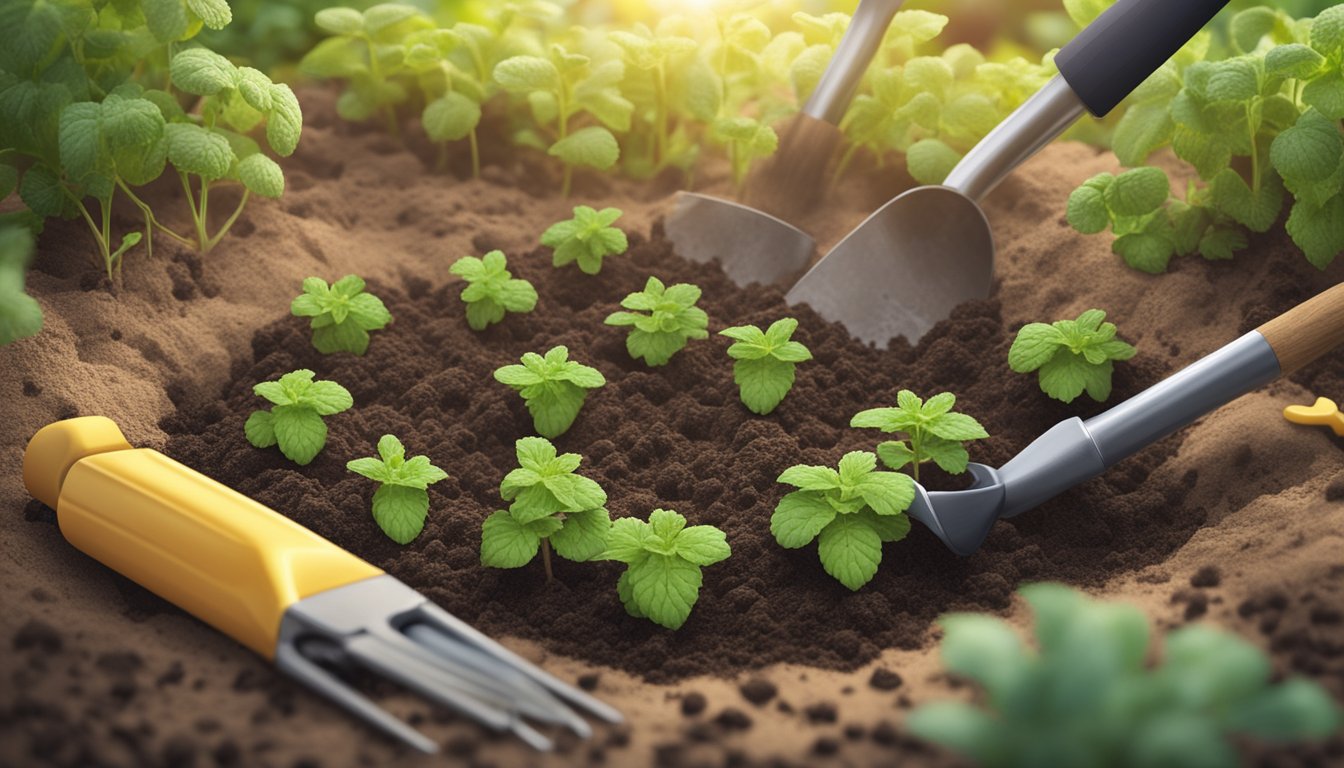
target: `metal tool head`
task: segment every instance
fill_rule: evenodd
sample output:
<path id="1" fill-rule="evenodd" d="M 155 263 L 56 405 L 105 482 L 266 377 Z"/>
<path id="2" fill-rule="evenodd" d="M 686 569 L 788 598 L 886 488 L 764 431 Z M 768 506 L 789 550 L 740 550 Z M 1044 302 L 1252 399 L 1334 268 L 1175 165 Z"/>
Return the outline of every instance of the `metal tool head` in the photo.
<path id="1" fill-rule="evenodd" d="M 664 231 L 679 255 L 690 260 L 705 263 L 717 260 L 732 281 L 744 286 L 754 282 L 768 284 L 790 278 L 803 270 L 814 255 L 815 244 L 810 235 L 771 215 L 741 204 L 697 193 L 679 192 L 675 197 L 672 210 L 664 219 Z"/>
<path id="2" fill-rule="evenodd" d="M 336 675 L 333 670 L 362 670 L 378 674 L 466 717 L 501 732 L 511 732 L 537 750 L 549 750 L 553 743 L 532 724 L 564 726 L 585 739 L 593 730 L 574 708 L 614 724 L 623 720 L 616 710 L 536 667 L 437 606 L 395 578 L 382 575 L 316 594 L 292 604 L 282 619 L 275 660 L 279 668 L 386 733 L 425 753 L 435 753 L 438 745 L 406 723 L 391 715 Z"/>
<path id="3" fill-rule="evenodd" d="M 974 553 L 984 541 L 993 525 L 1004 510 L 1005 488 L 995 469 L 982 464 L 972 463 L 967 466 L 975 481 L 969 489 L 954 491 L 928 491 L 916 483 L 916 498 L 906 512 L 910 517 L 923 523 L 956 554 L 965 556 Z"/>
<path id="4" fill-rule="evenodd" d="M 977 203 L 959 191 L 947 187 L 929 186 L 914 188 L 889 201 L 859 225 L 798 281 L 785 297 L 790 304 L 807 303 L 826 319 L 843 323 L 856 338 L 883 347 L 895 336 L 904 336 L 913 343 L 961 302 L 988 297 L 992 285 L 994 246 L 988 221 Z"/>

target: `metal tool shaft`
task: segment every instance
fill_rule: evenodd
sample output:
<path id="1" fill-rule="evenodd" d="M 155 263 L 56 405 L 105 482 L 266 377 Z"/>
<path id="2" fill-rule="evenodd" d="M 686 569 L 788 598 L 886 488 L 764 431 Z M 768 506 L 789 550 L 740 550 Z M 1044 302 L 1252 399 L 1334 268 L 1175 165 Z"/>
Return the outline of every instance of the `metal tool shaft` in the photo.
<path id="1" fill-rule="evenodd" d="M 902 0 L 861 0 L 830 62 L 801 111 L 805 115 L 838 125 L 849 105 L 894 16 L 902 5 Z"/>

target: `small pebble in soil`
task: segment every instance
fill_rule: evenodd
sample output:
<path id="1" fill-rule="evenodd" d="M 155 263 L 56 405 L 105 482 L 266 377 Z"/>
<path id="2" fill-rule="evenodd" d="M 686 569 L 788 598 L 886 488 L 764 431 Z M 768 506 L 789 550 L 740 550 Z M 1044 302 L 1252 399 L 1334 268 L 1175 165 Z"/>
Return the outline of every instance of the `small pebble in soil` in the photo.
<path id="1" fill-rule="evenodd" d="M 843 730 L 843 734 L 845 738 L 851 741 L 860 741 L 866 734 L 865 727 L 857 723 L 846 725 Z"/>
<path id="2" fill-rule="evenodd" d="M 1184 619 L 1187 621 L 1192 621 L 1205 615 L 1208 610 L 1208 600 L 1203 594 L 1192 596 L 1186 606 L 1184 613 Z"/>
<path id="3" fill-rule="evenodd" d="M 1329 607 L 1319 606 L 1312 609 L 1309 616 L 1311 623 L 1317 625 L 1329 625 L 1331 626 L 1340 624 L 1344 617 L 1340 610 Z"/>
<path id="4" fill-rule="evenodd" d="M 703 694 L 696 692 L 690 692 L 683 696 L 681 702 L 681 710 L 684 716 L 693 717 L 703 713 L 707 705 L 707 699 Z"/>
<path id="5" fill-rule="evenodd" d="M 899 734 L 893 725 L 886 721 L 880 721 L 872 730 L 870 736 L 875 743 L 886 746 L 890 746 L 896 744 L 899 738 Z"/>
<path id="6" fill-rule="evenodd" d="M 777 686 L 773 683 L 762 678 L 752 678 L 740 686 L 739 690 L 745 699 L 756 706 L 762 706 L 777 695 Z"/>
<path id="7" fill-rule="evenodd" d="M 714 722 L 721 727 L 727 730 L 745 730 L 750 729 L 753 723 L 752 718 L 740 709 L 730 707 L 725 709 L 715 718 Z"/>
<path id="8" fill-rule="evenodd" d="M 838 715 L 836 706 L 828 702 L 820 702 L 810 705 L 804 709 L 804 713 L 810 723 L 836 723 Z"/>
<path id="9" fill-rule="evenodd" d="M 587 673 L 577 677 L 577 683 L 580 688 L 587 691 L 593 691 L 597 688 L 600 678 L 599 673 Z"/>
<path id="10" fill-rule="evenodd" d="M 1327 501 L 1344 501 L 1344 477 L 1339 477 L 1332 481 L 1326 488 L 1325 493 L 1325 497 Z"/>
<path id="11" fill-rule="evenodd" d="M 45 654 L 54 654 L 62 650 L 62 639 L 60 634 L 53 626 L 38 620 L 30 620 L 19 629 L 13 637 L 12 645 L 15 651 L 35 650 Z"/>
<path id="12" fill-rule="evenodd" d="M 869 680 L 870 687 L 882 691 L 890 691 L 900 687 L 903 682 L 903 678 L 898 673 L 879 666 L 872 674 Z"/>
<path id="13" fill-rule="evenodd" d="M 840 745 L 839 741 L 832 737 L 822 737 L 817 739 L 813 746 L 813 752 L 816 754 L 826 756 L 834 755 L 839 751 Z"/>
<path id="14" fill-rule="evenodd" d="M 1206 565 L 1197 570 L 1195 574 L 1190 578 L 1190 583 L 1192 587 L 1201 588 L 1215 588 L 1219 586 L 1221 582 L 1221 572 L 1216 566 L 1210 565 Z"/>

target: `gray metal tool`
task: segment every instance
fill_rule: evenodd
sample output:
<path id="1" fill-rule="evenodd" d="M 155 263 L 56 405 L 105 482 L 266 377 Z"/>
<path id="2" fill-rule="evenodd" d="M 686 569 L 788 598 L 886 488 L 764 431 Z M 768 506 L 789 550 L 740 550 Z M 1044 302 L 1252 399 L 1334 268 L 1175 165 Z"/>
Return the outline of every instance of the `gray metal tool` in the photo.
<path id="1" fill-rule="evenodd" d="M 696 262 L 718 261 L 731 279 L 743 286 L 753 282 L 770 283 L 793 277 L 807 266 L 815 252 L 814 238 L 780 218 L 747 205 L 697 193 L 679 192 L 664 222 L 664 231 L 679 255 Z M 781 168 L 796 165 L 815 169 L 830 157 L 830 149 L 806 138 L 819 135 L 806 126 L 833 127 L 839 123 L 902 0 L 861 0 L 830 63 L 799 116 L 804 128 L 791 134 L 796 139 L 786 142 L 773 162 Z"/>
<path id="2" fill-rule="evenodd" d="M 1338 284 L 1239 338 L 1139 394 L 1085 421 L 1075 417 L 1056 424 L 998 470 L 976 462 L 969 465 L 975 484 L 961 491 L 928 491 L 917 485 L 916 499 L 906 513 L 925 524 L 955 553 L 967 556 L 979 548 L 997 519 L 1014 517 L 1095 476 L 1134 453 L 1234 399 L 1298 369 L 1344 343 L 1344 284 Z"/>
<path id="3" fill-rule="evenodd" d="M 878 209 L 827 253 L 786 295 L 791 304 L 807 303 L 826 319 L 843 323 L 856 338 L 885 347 L 891 338 L 904 335 L 912 344 L 960 303 L 989 296 L 993 280 L 994 242 L 988 221 L 978 204 L 1002 179 L 1065 130 L 1086 111 L 1102 117 L 1186 42 L 1226 4 L 1227 0 L 1119 0 L 1056 55 L 1059 73 L 969 151 L 940 186 L 922 186 L 906 191 Z"/>

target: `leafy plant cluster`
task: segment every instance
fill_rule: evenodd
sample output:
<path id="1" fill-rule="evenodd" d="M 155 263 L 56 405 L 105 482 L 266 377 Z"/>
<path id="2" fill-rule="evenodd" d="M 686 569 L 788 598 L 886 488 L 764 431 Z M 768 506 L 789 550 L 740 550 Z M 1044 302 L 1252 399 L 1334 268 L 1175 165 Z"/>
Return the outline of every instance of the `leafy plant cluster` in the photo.
<path id="1" fill-rule="evenodd" d="M 279 198 L 285 185 L 281 169 L 249 134 L 263 125 L 269 149 L 282 157 L 295 151 L 302 129 L 302 113 L 291 89 L 252 67 L 239 67 L 207 49 L 187 44 L 204 27 L 220 29 L 232 19 L 225 0 L 150 0 L 110 3 L 87 0 L 15 0 L 0 5 L 0 28 L 6 29 L 6 43 L 0 50 L 0 194 L 16 189 L 27 210 L 13 215 L 37 232 L 46 218 L 83 219 L 97 245 L 98 264 L 112 277 L 129 251 L 143 241 L 148 251 L 157 232 L 209 252 L 237 219 L 252 194 Z M 169 168 L 179 177 L 193 229 L 187 236 L 168 227 L 135 190 L 158 179 Z M 242 192 L 222 222 L 211 229 L 210 193 L 223 185 L 241 186 Z M 119 197 L 129 201 L 141 212 L 143 227 L 129 232 L 113 232 L 112 207 Z"/>
<path id="2" fill-rule="evenodd" d="M 1026 586 L 1018 590 L 1035 613 L 1033 649 L 1005 621 L 980 614 L 953 614 L 942 617 L 941 659 L 949 672 L 973 682 L 984 694 L 976 703 L 940 700 L 917 707 L 906 721 L 913 735 L 949 748 L 986 767 L 1091 765 L 1124 768 L 1161 765 L 1176 768 L 1231 768 L 1243 762 L 1230 738 L 1239 736 L 1274 742 L 1321 738 L 1336 732 L 1344 719 L 1328 693 L 1315 683 L 1298 677 L 1274 683 L 1270 662 L 1259 649 L 1234 635 L 1205 625 L 1184 626 L 1165 635 L 1160 661 L 1150 665 L 1150 629 L 1143 613 L 1130 605 L 1094 601 L 1066 586 L 1046 583 Z"/>
<path id="3" fill-rule="evenodd" d="M 498 121 L 515 143 L 547 153 L 560 164 L 562 192 L 568 194 L 575 168 L 618 169 L 634 178 L 650 178 L 672 167 L 690 175 L 703 145 L 715 146 L 728 155 L 735 180 L 742 185 L 754 161 L 774 153 L 780 141 L 773 127 L 809 97 L 850 22 L 847 13 L 795 13 L 773 28 L 762 17 L 730 4 L 719 10 L 665 16 L 654 25 L 630 23 L 596 29 L 570 26 L 556 3 L 535 1 L 494 4 L 480 16 L 443 25 L 412 5 L 382 4 L 365 9 L 333 8 L 316 13 L 316 25 L 331 35 L 304 57 L 299 68 L 311 76 L 338 79 L 347 84 L 337 108 L 347 120 L 381 119 L 396 133 L 406 112 L 418 114 L 426 135 L 441 145 L 466 140 L 474 173 L 479 174 L 478 132 L 483 121 Z M 1055 72 L 1048 57 L 1034 62 L 1017 56 L 994 61 L 965 44 L 933 50 L 947 18 L 927 11 L 899 11 L 842 125 L 849 140 L 835 175 L 843 175 L 860 149 L 884 162 L 894 151 L 903 154 L 914 178 L 938 183 L 963 153 Z"/>
<path id="4" fill-rule="evenodd" d="M 1111 248 L 1133 268 L 1152 273 L 1164 272 L 1173 256 L 1197 253 L 1208 259 L 1227 259 L 1248 246 L 1248 233 L 1266 232 L 1287 210 L 1286 231 L 1312 264 L 1323 270 L 1344 250 L 1344 75 L 1344 6 L 1334 4 L 1313 18 L 1295 19 L 1282 9 L 1264 5 L 1243 10 L 1230 20 L 1227 50 L 1215 50 L 1207 41 L 1184 56 L 1177 56 L 1136 90 L 1115 129 L 1111 145 L 1123 165 L 1142 166 L 1155 150 L 1167 146 L 1198 174 L 1181 196 L 1173 195 L 1165 171 L 1152 167 L 1138 167 L 1118 175 L 1100 174 L 1088 180 L 1068 198 L 1068 221 L 1078 231 L 1091 234 L 1109 230 L 1116 236 Z"/>
<path id="5" fill-rule="evenodd" d="M 1054 399 L 1069 403 L 1085 391 L 1094 400 L 1100 402 L 1108 399 L 1112 388 L 1113 361 L 1129 360 L 1137 353 L 1134 347 L 1116 337 L 1117 328 L 1113 323 L 1105 322 L 1106 312 L 1091 308 L 1074 320 L 1061 320 L 1049 324 L 1036 322 L 1025 325 L 1018 333 L 1010 347 L 1008 361 L 1012 370 L 1021 373 L 1037 372 L 1040 389 Z"/>

